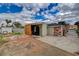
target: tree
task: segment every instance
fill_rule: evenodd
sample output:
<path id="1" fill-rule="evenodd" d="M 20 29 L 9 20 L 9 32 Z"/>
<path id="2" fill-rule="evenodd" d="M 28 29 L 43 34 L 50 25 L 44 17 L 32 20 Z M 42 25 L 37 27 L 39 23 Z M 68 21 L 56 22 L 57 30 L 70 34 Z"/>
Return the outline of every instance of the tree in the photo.
<path id="1" fill-rule="evenodd" d="M 66 22 L 65 21 L 61 21 L 57 23 L 60 25 L 66 25 Z"/>
<path id="2" fill-rule="evenodd" d="M 14 22 L 13 25 L 18 28 L 21 28 L 22 24 L 21 26 L 21 23 L 17 22 Z"/>
<path id="3" fill-rule="evenodd" d="M 78 30 L 79 28 L 79 21 L 78 21 L 74 24 L 77 25 Z"/>
<path id="4" fill-rule="evenodd" d="M 78 21 L 74 24 L 77 25 L 77 29 L 76 32 L 78 36 L 79 39 L 79 21 Z"/>
<path id="5" fill-rule="evenodd" d="M 7 24 L 8 27 L 10 25 L 8 24 L 12 22 L 12 21 L 7 19 L 5 20 Z"/>

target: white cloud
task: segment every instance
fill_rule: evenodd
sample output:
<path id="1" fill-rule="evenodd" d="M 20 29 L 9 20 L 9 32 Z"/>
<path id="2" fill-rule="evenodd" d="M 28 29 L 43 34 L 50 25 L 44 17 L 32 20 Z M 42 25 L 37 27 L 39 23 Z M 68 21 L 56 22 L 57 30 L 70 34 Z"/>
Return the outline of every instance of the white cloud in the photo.
<path id="1" fill-rule="evenodd" d="M 32 3 L 34 4 L 30 3 L 32 4 L 29 3 L 25 4 L 26 3 L 21 4 L 17 3 L 19 4 L 15 4 L 20 7 L 21 6 L 23 6 L 23 11 L 19 13 L 4 13 L 0 14 L 0 18 L 3 19 L 8 19 L 6 18 L 10 19 L 14 19 L 14 20 L 18 18 L 18 19 L 23 20 L 27 19 L 26 20 L 28 19 L 33 20 L 31 18 L 33 13 L 34 15 L 38 10 L 39 12 L 39 8 L 45 8 L 50 4 L 44 3 L 45 4 L 39 3 L 40 4 L 34 3 L 36 4 Z M 27 10 L 27 7 L 33 7 L 33 10 L 31 11 Z M 45 14 L 43 13 L 42 13 L 43 15 Z M 9 8 L 8 6 L 7 8 Z M 8 12 L 9 12 L 9 11 L 8 10 Z M 38 13 L 38 15 L 39 15 L 39 14 Z"/>
<path id="2" fill-rule="evenodd" d="M 21 4 L 17 3 L 19 4 L 15 4 L 20 7 L 23 6 L 23 11 L 19 13 L 4 13 L 0 14 L 0 19 L 12 19 L 13 21 L 18 20 L 21 22 L 23 22 L 21 20 L 27 21 L 28 20 L 33 21 L 33 19 L 31 19 L 32 15 L 33 14 L 34 14 L 41 9 L 38 8 L 45 8 L 50 4 L 44 3 L 45 4 L 39 3 L 40 4 L 34 3 L 28 4 L 30 3 L 24 4 L 26 3 Z M 71 13 L 71 10 L 69 9 L 73 9 L 75 6 L 75 4 L 71 4 L 67 3 L 69 4 L 66 3 L 62 4 L 64 3 L 60 4 L 58 4 L 60 5 L 56 7 L 53 9 L 60 8 L 60 12 L 64 11 L 64 10 L 66 11 L 62 14 L 66 14 L 75 15 L 74 14 L 75 13 L 77 12 L 73 12 L 73 14 Z M 50 15 L 48 12 L 50 11 L 49 10 L 45 11 L 46 13 L 46 15 L 43 11 L 42 14 L 43 15 L 47 18 L 49 19 L 47 20 L 58 21 L 59 18 L 55 17 L 56 16 Z M 27 10 L 27 6 L 29 9 L 29 7 L 33 7 L 32 11 Z M 68 6 L 69 8 L 64 7 L 64 6 Z M 60 13 L 57 14 L 59 15 Z M 40 19 L 39 21 L 41 21 Z M 8 8 L 9 8 L 9 7 L 8 6 Z M 68 10 L 67 11 L 67 9 L 68 9 Z M 57 18 L 57 19 L 56 20 L 56 18 Z M 58 16 L 58 17 L 59 17 L 59 16 Z"/>

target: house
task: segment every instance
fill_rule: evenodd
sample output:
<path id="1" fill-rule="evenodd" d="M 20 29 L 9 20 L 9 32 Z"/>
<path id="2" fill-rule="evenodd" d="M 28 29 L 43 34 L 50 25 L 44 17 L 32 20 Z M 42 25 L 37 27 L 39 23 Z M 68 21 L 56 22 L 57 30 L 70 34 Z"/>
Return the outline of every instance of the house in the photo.
<path id="1" fill-rule="evenodd" d="M 12 23 L 8 24 L 8 28 L 7 25 L 6 21 L 1 21 L 0 24 L 0 32 L 1 34 L 12 33 L 12 26 L 11 28 Z"/>
<path id="2" fill-rule="evenodd" d="M 1 30 L 2 35 L 3 34 L 12 33 L 12 27 L 2 27 Z"/>
<path id="3" fill-rule="evenodd" d="M 78 26 L 77 27 L 78 30 L 79 28 L 79 21 L 77 21 L 74 25 Z"/>
<path id="4" fill-rule="evenodd" d="M 64 25 L 55 24 L 53 23 L 49 24 L 42 22 L 38 23 L 34 23 L 26 24 L 25 27 L 25 34 L 27 35 L 31 35 L 44 36 L 50 35 L 51 36 L 64 36 L 66 33 L 68 29 L 68 26 Z"/>
<path id="5" fill-rule="evenodd" d="M 69 25 L 69 28 L 70 30 L 77 29 L 77 25 L 72 24 L 74 25 Z"/>
<path id="6" fill-rule="evenodd" d="M 68 26 L 64 25 L 62 25 L 55 23 L 51 23 L 53 24 L 48 24 L 48 28 L 47 28 L 48 30 L 48 34 L 46 35 L 57 36 L 64 36 L 66 33 L 68 29 Z"/>
<path id="7" fill-rule="evenodd" d="M 25 34 L 28 35 L 33 35 L 42 36 L 46 36 L 47 34 L 47 24 L 43 23 L 32 23 L 30 24 L 26 24 L 25 27 Z"/>
<path id="8" fill-rule="evenodd" d="M 60 26 L 57 24 L 48 24 L 48 35 L 54 36 L 58 36 L 60 34 L 61 36 L 61 31 L 60 30 L 62 29 L 61 26 Z M 60 32 L 60 33 L 59 34 L 59 32 Z"/>

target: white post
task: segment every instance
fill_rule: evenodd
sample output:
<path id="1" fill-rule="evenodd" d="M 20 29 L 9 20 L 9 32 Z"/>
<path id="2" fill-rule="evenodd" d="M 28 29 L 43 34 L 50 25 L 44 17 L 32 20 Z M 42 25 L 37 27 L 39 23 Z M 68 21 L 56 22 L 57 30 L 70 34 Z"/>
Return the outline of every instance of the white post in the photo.
<path id="1" fill-rule="evenodd" d="M 47 24 L 42 24 L 42 36 L 47 36 Z"/>

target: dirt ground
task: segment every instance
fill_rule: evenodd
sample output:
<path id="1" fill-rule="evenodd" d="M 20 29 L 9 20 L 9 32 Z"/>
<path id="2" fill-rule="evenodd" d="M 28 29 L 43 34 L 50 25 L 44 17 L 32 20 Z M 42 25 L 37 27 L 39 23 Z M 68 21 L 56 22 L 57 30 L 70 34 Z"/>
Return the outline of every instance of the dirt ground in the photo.
<path id="1" fill-rule="evenodd" d="M 23 35 L 19 36 L 14 36 L 7 39 L 10 39 L 10 41 L 0 46 L 0 55 L 3 56 L 71 56 L 76 55 L 71 53 L 70 53 L 60 49 L 56 47 L 50 45 L 41 41 L 36 39 L 37 38 L 30 36 Z"/>

